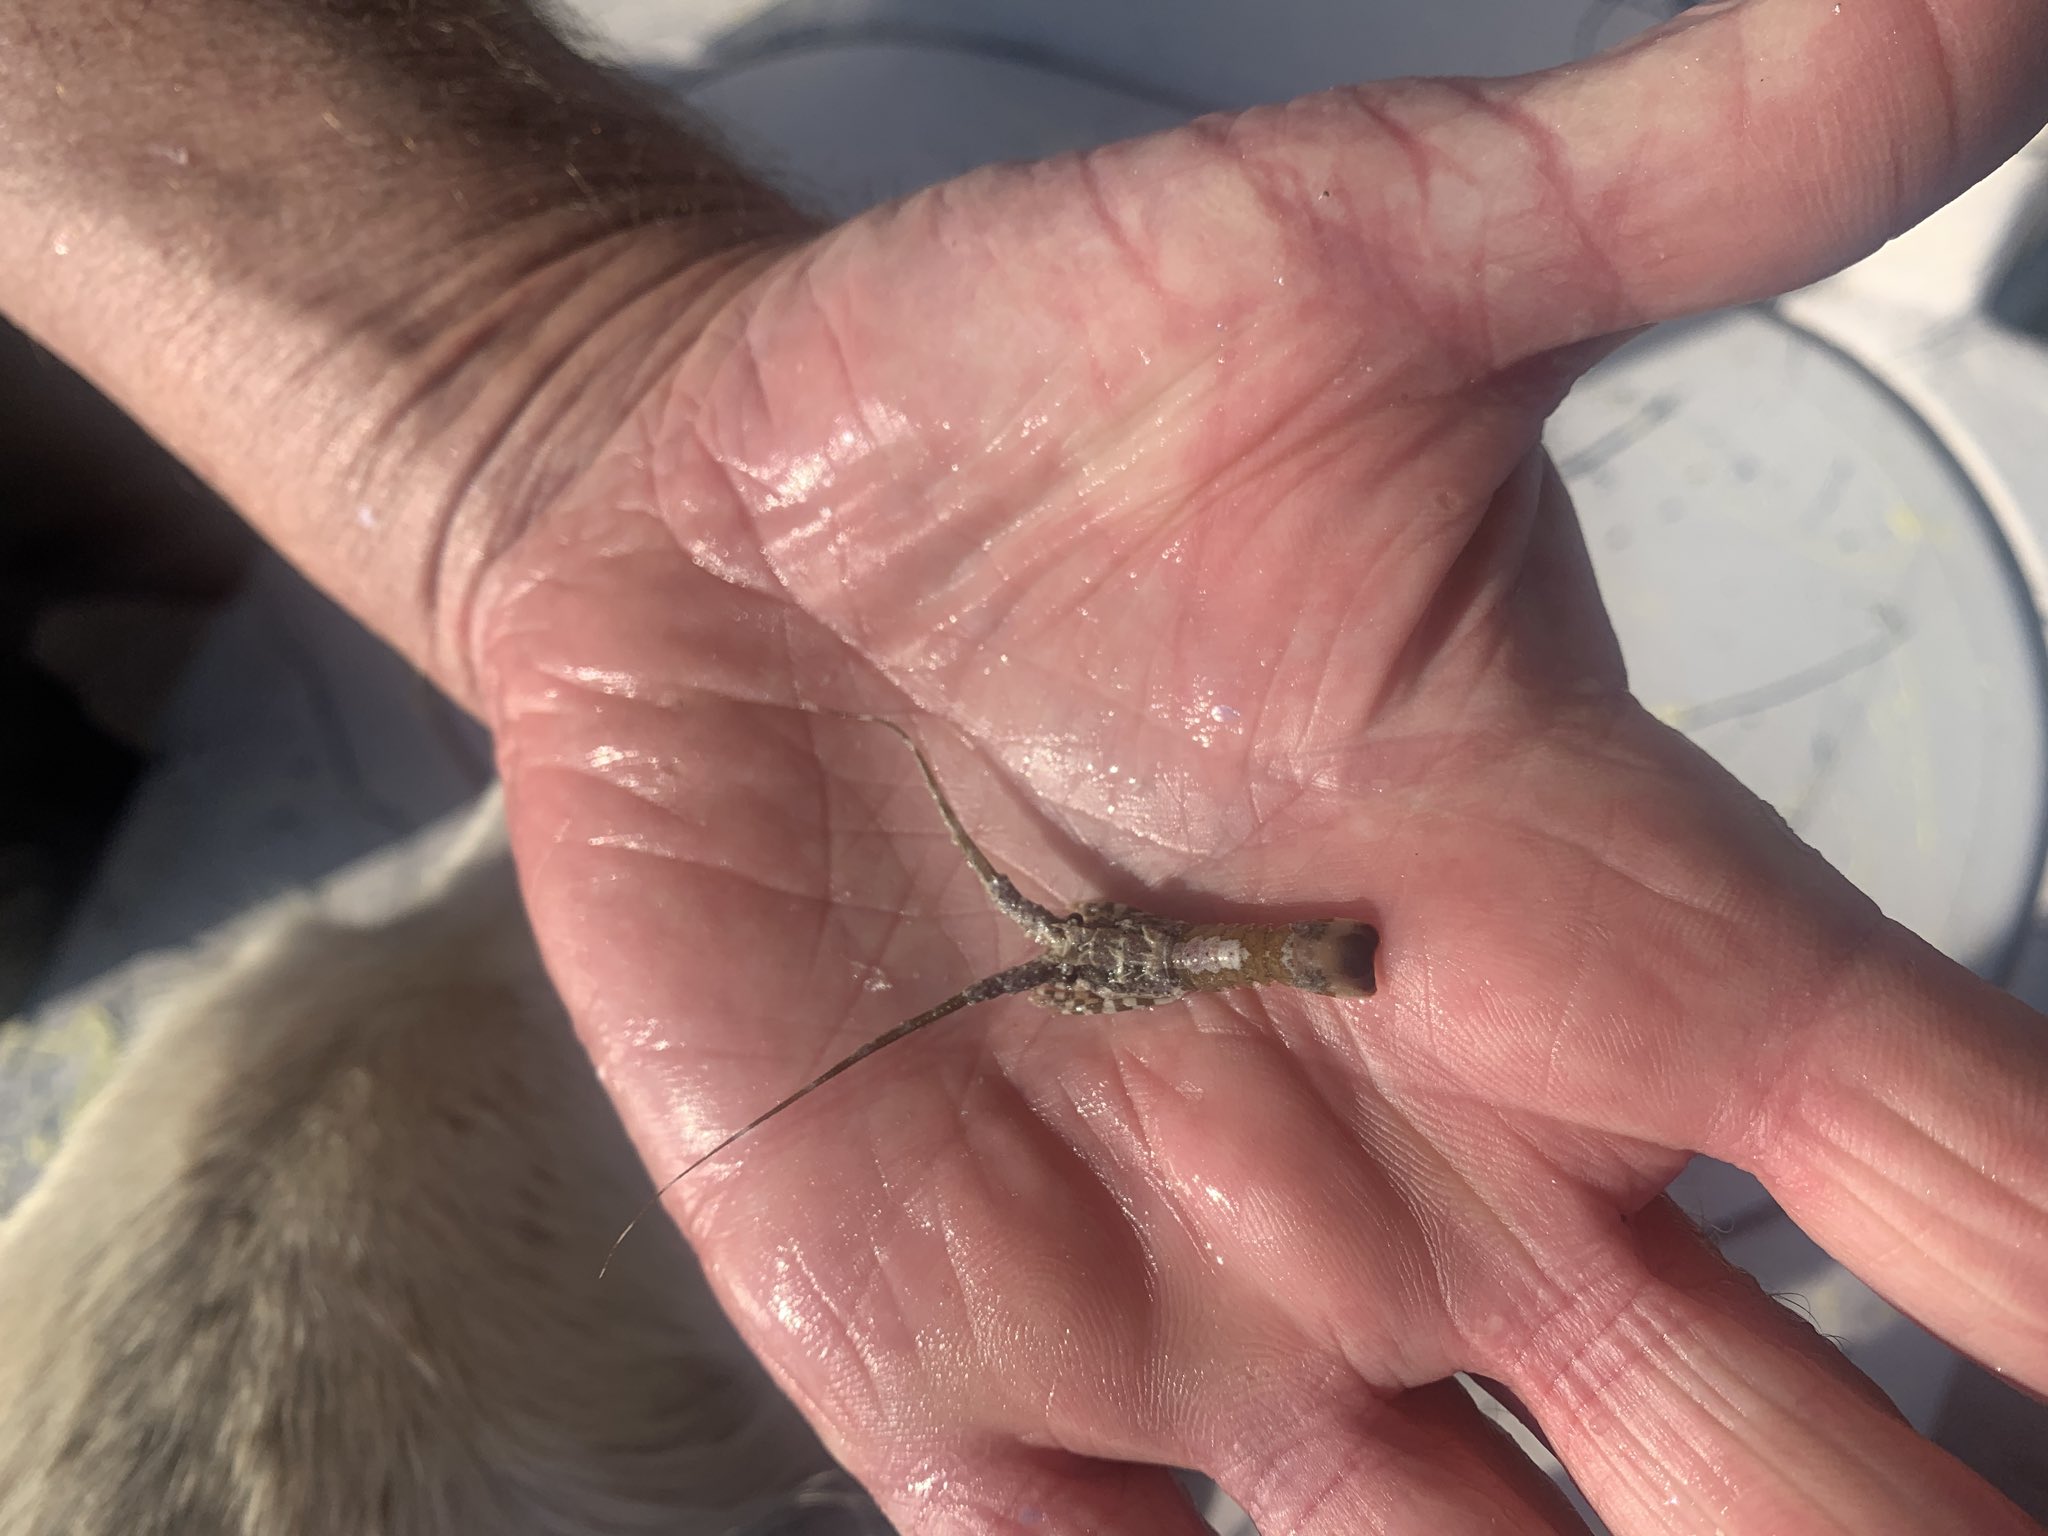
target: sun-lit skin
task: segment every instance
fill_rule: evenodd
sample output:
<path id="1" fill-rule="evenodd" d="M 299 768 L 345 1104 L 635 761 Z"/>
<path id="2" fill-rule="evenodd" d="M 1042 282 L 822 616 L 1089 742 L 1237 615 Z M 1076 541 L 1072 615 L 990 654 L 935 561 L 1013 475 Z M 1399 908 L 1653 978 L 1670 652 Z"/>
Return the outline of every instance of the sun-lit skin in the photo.
<path id="1" fill-rule="evenodd" d="M 1302 172 L 1282 152 L 1360 106 L 1318 100 L 1064 163 L 987 172 L 857 223 L 771 269 L 579 492 L 607 510 L 580 580 L 521 583 L 480 632 L 509 763 L 535 821 L 535 898 L 576 908 L 578 1011 L 650 1144 L 691 1154 L 760 1099 L 902 1015 L 896 999 L 941 990 L 1017 957 L 876 745 L 815 712 L 921 708 L 970 740 L 1005 796 L 954 770 L 981 834 L 1044 900 L 1082 887 L 1187 917 L 1374 911 L 1388 928 L 1383 999 L 1372 1006 L 1240 993 L 1158 1013 L 1052 1024 L 1011 1002 L 873 1065 L 859 1091 L 794 1109 L 678 1196 L 735 1310 L 836 1444 L 911 1529 L 1008 1529 L 1021 1508 L 1060 1509 L 1077 1452 L 1210 1468 L 1279 1530 L 1478 1529 L 1488 1511 L 1544 1503 L 1473 1423 L 1403 1460 L 1416 1388 L 1465 1367 L 1513 1385 L 1622 1530 L 1943 1529 L 1967 1506 L 1986 1530 L 2013 1521 L 1882 1419 L 1818 1348 L 1757 1361 L 1770 1304 L 1695 1260 L 1650 1201 L 1694 1146 L 1733 1156 L 1791 1195 L 1830 1144 L 1815 1105 L 1859 1100 L 1866 1056 L 1927 1039 L 1920 958 L 1763 813 L 1629 703 L 1560 493 L 1529 447 L 1571 366 L 1543 350 L 1640 321 L 1656 304 L 1587 261 L 1530 274 L 1525 248 L 1556 248 L 1556 185 L 1533 172 L 1467 227 L 1461 198 L 1415 185 L 1403 124 L 1458 134 L 1470 91 L 1421 86 L 1371 97 L 1357 163 Z M 1984 1150 L 2017 1173 L 1964 1242 L 1980 1301 L 1949 1327 L 2044 1364 L 2041 1310 L 2022 1300 L 2048 1224 L 2041 1109 L 2016 1088 Z M 1893 1250 L 1891 1226 L 1946 1223 L 1962 1165 L 1922 1141 L 1935 1186 L 1836 1165 L 1877 1206 L 1893 1294 L 1918 1311 L 1949 1303 L 1958 1274 Z M 551 668 L 566 621 L 620 654 L 722 612 L 716 666 Z M 760 953 L 764 935 L 783 963 L 706 968 L 685 955 Z M 1519 276 L 1488 304 L 1470 286 L 1495 266 Z M 628 953 L 677 957 L 622 987 Z M 680 872 L 650 904 L 648 864 Z M 1132 1472 L 1117 1499 L 1164 1497 Z M 1429 179 L 1462 180 L 1455 144 Z"/>
<path id="2" fill-rule="evenodd" d="M 2040 1020 L 1892 928 L 1703 757 L 1634 707 L 1539 425 L 1573 377 L 1632 327 L 1797 284 L 1859 254 L 1979 174 L 2048 115 L 2048 23 L 2032 0 L 1754 0 L 1703 10 L 1605 63 L 1519 83 L 1380 86 L 1220 119 L 1084 157 L 985 171 L 814 237 L 764 203 L 723 243 L 674 221 L 551 246 L 546 216 L 480 235 L 445 193 L 497 165 L 494 137 L 436 139 L 426 95 L 379 97 L 416 146 L 350 181 L 349 139 L 318 138 L 365 216 L 315 222 L 358 262 L 347 283 L 227 281 L 256 243 L 123 241 L 184 205 L 156 200 L 59 263 L 41 239 L 85 195 L 21 169 L 33 221 L 0 221 L 0 301 L 103 380 L 494 728 L 528 897 L 551 968 L 652 1169 L 672 1172 L 853 1046 L 1029 949 L 988 907 L 887 736 L 847 715 L 914 719 L 967 825 L 1034 901 L 1100 896 L 1194 922 L 1357 916 L 1385 933 L 1372 1000 L 1241 989 L 1129 1014 L 1063 1017 L 1005 998 L 923 1033 L 761 1128 L 670 1198 L 730 1310 L 787 1389 L 908 1534 L 1197 1530 L 1160 1462 L 1210 1471 L 1273 1533 L 1569 1531 L 1573 1518 L 1443 1378 L 1470 1369 L 1511 1386 L 1621 1535 L 2022 1532 L 2018 1513 L 1902 1425 L 1822 1340 L 1716 1258 L 1658 1195 L 1694 1148 L 1754 1169 L 1811 1233 L 1909 1312 L 2033 1390 L 2048 1389 L 2048 1042 Z M 294 96 L 310 69 L 277 78 L 280 143 L 328 109 Z M 169 339 L 209 389 L 164 380 Z M 292 232 L 315 278 L 328 247 Z"/>

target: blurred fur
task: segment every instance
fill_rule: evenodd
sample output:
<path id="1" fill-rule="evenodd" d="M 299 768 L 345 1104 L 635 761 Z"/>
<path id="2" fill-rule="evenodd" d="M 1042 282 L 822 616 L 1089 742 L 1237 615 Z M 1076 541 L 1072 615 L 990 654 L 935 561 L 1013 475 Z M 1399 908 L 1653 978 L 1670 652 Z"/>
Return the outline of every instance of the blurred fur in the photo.
<path id="1" fill-rule="evenodd" d="M 0 1534 L 26 1536 L 543 1536 L 726 1532 L 826 1459 L 731 1335 L 674 1229 L 650 1222 L 600 1284 L 598 1263 L 649 1185 L 538 964 L 491 801 L 452 839 L 416 906 L 365 926 L 308 897 L 280 902 L 249 920 L 205 978 L 164 999 L 35 1190 L 0 1227 Z"/>

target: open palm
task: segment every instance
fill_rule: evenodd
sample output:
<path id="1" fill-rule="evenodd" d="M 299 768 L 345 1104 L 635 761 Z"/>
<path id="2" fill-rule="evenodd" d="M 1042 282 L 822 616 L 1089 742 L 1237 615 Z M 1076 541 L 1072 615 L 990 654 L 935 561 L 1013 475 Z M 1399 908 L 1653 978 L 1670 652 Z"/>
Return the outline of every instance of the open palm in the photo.
<path id="1" fill-rule="evenodd" d="M 1832 1250 L 1959 1345 L 2048 1387 L 2048 1057 L 2032 1020 L 1894 930 L 1740 789 L 1632 704 L 1565 496 L 1536 446 L 1542 419 L 1606 337 L 1821 268 L 1866 237 L 1847 219 L 1751 252 L 1710 195 L 1559 157 L 1573 98 L 1557 85 L 1407 87 L 1316 98 L 1069 160 L 983 172 L 765 257 L 587 474 L 499 560 L 479 606 L 478 654 L 537 927 L 584 1035 L 659 1177 L 873 1034 L 1030 951 L 984 904 L 897 741 L 853 715 L 886 714 L 916 733 L 990 857 L 1048 906 L 1107 896 L 1187 919 L 1361 916 L 1382 926 L 1381 993 L 1366 1002 L 1249 990 L 1108 1018 L 1054 1016 L 1013 998 L 940 1023 L 789 1110 L 680 1186 L 670 1200 L 755 1347 L 906 1532 L 1197 1530 L 1159 1463 L 1209 1471 L 1271 1532 L 1571 1529 L 1572 1518 L 1444 1378 L 1465 1369 L 1512 1386 L 1618 1531 L 2024 1530 L 2020 1516 L 1897 1422 L 1829 1349 L 1713 1256 L 1657 1196 L 1696 1148 L 1750 1166 Z"/>

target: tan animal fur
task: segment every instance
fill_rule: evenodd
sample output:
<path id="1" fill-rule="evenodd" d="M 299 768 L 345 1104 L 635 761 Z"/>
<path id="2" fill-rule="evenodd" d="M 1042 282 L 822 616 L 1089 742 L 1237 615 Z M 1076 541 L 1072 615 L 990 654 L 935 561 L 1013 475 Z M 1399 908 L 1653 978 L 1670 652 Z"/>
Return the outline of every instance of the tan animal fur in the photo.
<path id="1" fill-rule="evenodd" d="M 350 925 L 303 897 L 254 918 L 205 981 L 166 999 L 36 1188 L 0 1227 L 0 1532 L 7 1536 L 573 1536 L 727 1532 L 826 1459 L 729 1333 L 682 1242 L 665 1223 L 642 1234 L 600 1284 L 598 1260 L 649 1184 L 543 976 L 515 892 L 494 802 L 484 804 L 413 908 L 371 926 Z"/>

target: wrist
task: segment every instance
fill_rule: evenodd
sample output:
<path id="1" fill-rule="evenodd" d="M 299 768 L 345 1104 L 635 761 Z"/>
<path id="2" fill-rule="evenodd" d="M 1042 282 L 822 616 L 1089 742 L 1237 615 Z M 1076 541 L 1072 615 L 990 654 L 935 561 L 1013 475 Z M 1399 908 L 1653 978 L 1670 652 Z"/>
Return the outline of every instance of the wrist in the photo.
<path id="1" fill-rule="evenodd" d="M 160 0 L 148 9 L 92 0 L 51 13 L 0 0 L 0 308 L 99 382 L 313 576 L 445 685 L 472 703 L 462 612 L 477 574 L 585 460 L 747 270 L 805 228 L 796 214 L 720 155 L 693 141 L 629 86 L 573 55 L 523 13 L 467 12 L 462 0 L 332 6 L 281 0 Z"/>

